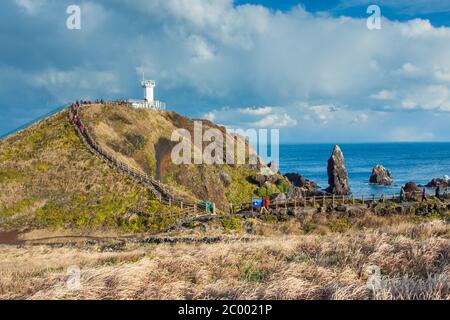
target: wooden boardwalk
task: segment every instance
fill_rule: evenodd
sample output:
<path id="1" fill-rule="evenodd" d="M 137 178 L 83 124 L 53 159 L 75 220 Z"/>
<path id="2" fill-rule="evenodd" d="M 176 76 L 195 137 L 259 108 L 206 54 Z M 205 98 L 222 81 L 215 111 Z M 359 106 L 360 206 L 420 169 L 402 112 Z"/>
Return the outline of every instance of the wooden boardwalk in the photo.
<path id="1" fill-rule="evenodd" d="M 123 173 L 136 182 L 147 188 L 156 198 L 160 202 L 166 205 L 180 207 L 182 216 L 192 216 L 203 215 L 208 212 L 206 206 L 202 205 L 180 198 L 171 191 L 169 187 L 145 173 L 132 168 L 121 162 L 98 144 L 90 133 L 88 128 L 81 118 L 80 108 L 83 108 L 87 106 L 81 106 L 74 110 L 69 107 L 69 119 L 85 146 L 89 151 L 109 165 L 111 167 Z M 74 116 L 78 116 L 78 126 L 74 121 Z"/>

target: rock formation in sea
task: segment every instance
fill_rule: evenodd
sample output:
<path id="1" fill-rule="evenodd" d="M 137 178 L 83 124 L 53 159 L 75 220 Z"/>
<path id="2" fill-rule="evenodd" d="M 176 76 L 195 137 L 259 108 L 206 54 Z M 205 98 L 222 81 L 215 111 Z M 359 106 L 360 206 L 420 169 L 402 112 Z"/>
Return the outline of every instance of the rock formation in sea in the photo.
<path id="1" fill-rule="evenodd" d="M 386 169 L 383 165 L 376 165 L 373 169 L 370 178 L 370 183 L 381 185 L 389 186 L 393 183 L 393 179 L 390 171 Z"/>
<path id="2" fill-rule="evenodd" d="M 333 151 L 331 156 L 328 161 L 328 180 L 329 186 L 326 190 L 327 192 L 335 194 L 342 195 L 350 194 L 351 192 L 349 184 L 348 174 L 345 165 L 344 157 L 340 147 L 336 145 Z"/>
<path id="3" fill-rule="evenodd" d="M 445 177 L 443 179 L 439 178 L 436 178 L 427 183 L 425 187 L 430 188 L 438 188 L 436 187 L 446 188 L 450 185 L 449 180 L 446 180 Z"/>

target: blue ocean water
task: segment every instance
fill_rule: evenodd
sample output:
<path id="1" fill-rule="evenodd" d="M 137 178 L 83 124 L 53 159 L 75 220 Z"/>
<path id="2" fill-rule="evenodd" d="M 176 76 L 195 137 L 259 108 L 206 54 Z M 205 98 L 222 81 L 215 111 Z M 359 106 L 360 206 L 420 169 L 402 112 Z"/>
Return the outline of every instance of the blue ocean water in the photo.
<path id="1" fill-rule="evenodd" d="M 352 190 L 355 195 L 386 194 L 398 193 L 400 186 L 411 180 L 419 184 L 426 184 L 433 178 L 441 178 L 445 175 L 450 175 L 450 143 L 374 143 L 370 144 L 339 144 L 343 152 Z M 333 144 L 299 144 L 295 145 L 280 145 L 280 170 L 283 174 L 293 172 L 302 174 L 308 179 L 315 181 L 323 188 L 328 187 L 327 166 L 327 161 L 331 154 L 334 146 Z M 377 164 L 381 164 L 391 171 L 395 183 L 389 187 L 376 186 L 368 183 L 373 166 Z"/>

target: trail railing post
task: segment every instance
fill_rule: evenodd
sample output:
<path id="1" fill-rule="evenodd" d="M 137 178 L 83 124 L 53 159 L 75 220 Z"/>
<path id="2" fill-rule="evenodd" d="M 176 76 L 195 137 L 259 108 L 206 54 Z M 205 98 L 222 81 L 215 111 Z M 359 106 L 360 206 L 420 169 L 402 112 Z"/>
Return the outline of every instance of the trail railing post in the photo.
<path id="1" fill-rule="evenodd" d="M 194 203 L 194 215 L 198 214 L 197 213 L 197 205 L 198 204 Z"/>
<path id="2" fill-rule="evenodd" d="M 276 208 L 277 211 L 278 209 L 278 200 L 275 200 Z"/>
<path id="3" fill-rule="evenodd" d="M 322 204 L 325 208 L 326 203 L 326 199 L 325 195 L 323 195 L 322 200 Z"/>
<path id="4" fill-rule="evenodd" d="M 332 206 L 336 205 L 335 204 L 335 194 L 333 194 L 332 197 Z"/>
<path id="5" fill-rule="evenodd" d="M 355 199 L 353 195 L 352 196 L 352 205 L 355 205 Z"/>

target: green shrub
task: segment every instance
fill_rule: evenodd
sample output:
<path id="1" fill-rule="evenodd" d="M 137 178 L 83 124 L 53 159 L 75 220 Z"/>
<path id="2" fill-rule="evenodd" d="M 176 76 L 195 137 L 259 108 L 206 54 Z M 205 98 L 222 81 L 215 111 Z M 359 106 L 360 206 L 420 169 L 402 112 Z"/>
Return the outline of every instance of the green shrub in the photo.
<path id="1" fill-rule="evenodd" d="M 242 220 L 236 217 L 228 217 L 226 218 L 219 219 L 223 227 L 226 231 L 237 231 L 241 230 L 242 226 Z"/>
<path id="2" fill-rule="evenodd" d="M 254 271 L 253 266 L 248 266 L 250 267 L 245 268 L 244 273 L 244 279 L 249 282 L 260 282 L 262 281 L 264 276 L 262 272 L 257 270 L 255 270 Z"/>
<path id="3" fill-rule="evenodd" d="M 144 136 L 137 134 L 126 134 L 125 137 L 127 140 L 127 141 L 131 143 L 135 150 L 142 150 L 146 144 L 146 139 Z"/>

